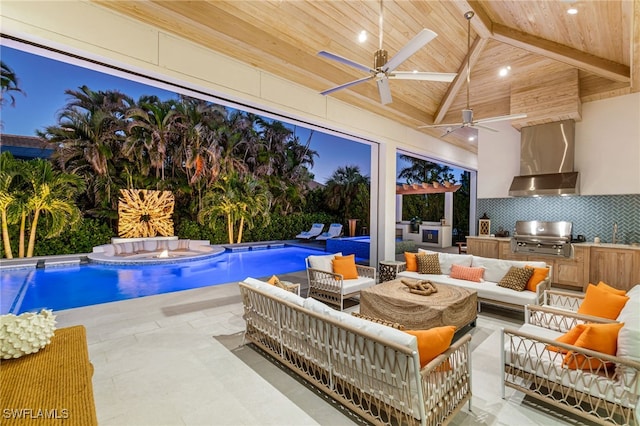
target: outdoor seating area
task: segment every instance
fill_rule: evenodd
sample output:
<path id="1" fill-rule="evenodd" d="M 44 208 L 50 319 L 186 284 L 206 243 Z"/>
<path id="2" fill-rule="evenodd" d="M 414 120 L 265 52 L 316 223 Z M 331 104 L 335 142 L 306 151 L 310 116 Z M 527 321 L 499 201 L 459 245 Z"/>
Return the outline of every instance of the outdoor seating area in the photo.
<path id="1" fill-rule="evenodd" d="M 292 425 L 383 426 L 640 426 L 640 4 L 640 0 L 420 1 L 379 0 L 321 1 L 7 1 L 0 7 L 0 107 L 0 426 Z"/>

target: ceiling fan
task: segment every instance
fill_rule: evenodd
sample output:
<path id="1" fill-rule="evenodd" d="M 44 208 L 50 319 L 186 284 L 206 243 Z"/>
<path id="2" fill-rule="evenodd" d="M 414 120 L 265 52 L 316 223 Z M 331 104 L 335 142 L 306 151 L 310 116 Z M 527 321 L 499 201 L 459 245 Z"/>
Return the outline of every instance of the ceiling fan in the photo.
<path id="1" fill-rule="evenodd" d="M 419 126 L 419 128 L 432 128 L 447 127 L 447 131 L 441 136 L 443 137 L 463 128 L 481 128 L 495 132 L 499 131 L 489 126 L 485 126 L 484 123 L 488 123 L 515 119 L 526 118 L 527 114 L 515 114 L 499 116 L 475 120 L 473 118 L 473 111 L 470 107 L 469 96 L 470 74 L 470 58 L 471 48 L 470 41 L 471 37 L 470 32 L 470 22 L 475 14 L 473 11 L 467 11 L 464 15 L 468 22 L 467 54 L 466 102 L 466 108 L 462 110 L 462 123 L 438 124 Z"/>
<path id="2" fill-rule="evenodd" d="M 388 52 L 383 49 L 383 11 L 382 0 L 380 0 L 379 31 L 379 48 L 374 54 L 374 67 L 369 67 L 332 53 L 325 51 L 319 51 L 318 55 L 369 73 L 369 76 L 355 80 L 321 92 L 322 96 L 374 79 L 377 83 L 380 99 L 382 104 L 392 103 L 392 98 L 388 80 L 393 79 L 416 80 L 425 80 L 443 82 L 452 82 L 457 73 L 420 72 L 416 71 L 396 71 L 396 68 L 421 48 L 437 36 L 435 32 L 425 28 L 412 39 L 390 59 L 388 59 Z"/>

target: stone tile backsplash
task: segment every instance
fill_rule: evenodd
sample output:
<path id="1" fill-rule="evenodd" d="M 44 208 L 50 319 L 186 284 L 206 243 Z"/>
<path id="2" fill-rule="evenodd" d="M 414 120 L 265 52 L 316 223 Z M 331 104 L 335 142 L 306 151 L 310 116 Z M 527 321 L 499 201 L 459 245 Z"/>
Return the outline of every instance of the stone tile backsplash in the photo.
<path id="1" fill-rule="evenodd" d="M 478 199 L 477 208 L 478 220 L 485 212 L 491 220 L 491 233 L 496 233 L 500 226 L 512 234 L 517 220 L 568 221 L 573 222 L 573 233 L 574 239 L 578 234 L 585 235 L 587 241 L 593 241 L 594 237 L 599 236 L 602 242 L 611 243 L 614 223 L 618 223 L 618 235 L 622 242 L 627 243 L 640 242 L 640 194 L 621 195 L 580 196 L 566 197 L 554 196 L 531 198 L 508 198 Z"/>

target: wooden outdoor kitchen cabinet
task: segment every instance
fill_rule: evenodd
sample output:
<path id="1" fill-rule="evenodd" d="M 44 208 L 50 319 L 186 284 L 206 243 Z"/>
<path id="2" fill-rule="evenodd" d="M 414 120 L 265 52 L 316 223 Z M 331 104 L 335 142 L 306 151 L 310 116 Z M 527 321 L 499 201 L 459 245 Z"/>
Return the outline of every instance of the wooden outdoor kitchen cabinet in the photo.
<path id="1" fill-rule="evenodd" d="M 543 261 L 552 267 L 552 272 L 551 281 L 553 285 L 564 287 L 569 287 L 574 290 L 584 291 L 588 283 L 587 279 L 589 272 L 589 268 L 588 247 L 574 245 L 574 250 L 573 257 L 567 258 L 537 255 L 530 255 L 526 256 L 526 260 L 531 261 Z"/>
<path id="2" fill-rule="evenodd" d="M 477 256 L 489 258 L 499 258 L 499 240 L 495 238 L 489 237 L 467 237 L 467 253 Z"/>
<path id="3" fill-rule="evenodd" d="M 635 285 L 640 283 L 640 249 L 628 247 L 627 248 L 605 247 L 591 246 L 590 259 L 589 282 L 596 284 L 601 281 L 619 289 L 628 290 Z"/>

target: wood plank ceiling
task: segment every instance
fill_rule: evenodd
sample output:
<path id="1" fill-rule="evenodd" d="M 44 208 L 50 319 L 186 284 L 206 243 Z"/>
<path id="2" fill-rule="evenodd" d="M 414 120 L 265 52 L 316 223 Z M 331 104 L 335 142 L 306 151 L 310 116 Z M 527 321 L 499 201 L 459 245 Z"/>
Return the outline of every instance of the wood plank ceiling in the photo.
<path id="1" fill-rule="evenodd" d="M 553 98 L 540 100 L 540 108 L 536 108 L 536 102 L 527 102 L 526 110 L 514 111 L 511 104 L 513 87 L 534 87 L 546 77 L 577 69 L 577 104 L 640 91 L 640 0 L 547 0 L 543 1 L 499 0 L 402 1 L 384 0 L 383 48 L 392 56 L 424 27 L 439 33 L 437 37 L 403 63 L 398 69 L 459 73 L 452 83 L 424 81 L 390 80 L 393 103 L 381 105 L 375 82 L 370 81 L 327 95 L 413 127 L 434 123 L 455 123 L 461 121 L 461 110 L 467 106 L 466 68 L 467 60 L 467 22 L 463 15 L 470 10 L 475 12 L 471 33 L 469 103 L 478 119 L 523 112 L 529 115 L 513 125 L 517 127 L 555 120 L 544 113 Z M 318 51 L 325 50 L 373 67 L 373 54 L 378 48 L 380 2 L 375 0 L 323 1 L 314 0 L 204 1 L 130 1 L 92 0 L 100 5 L 182 37 L 319 92 L 368 75 L 361 71 L 318 56 Z M 443 140 L 473 152 L 477 152 L 477 142 L 467 140 L 477 132 L 471 128 L 445 136 Z M 444 129 L 421 129 L 426 133 L 441 138 Z M 498 69 L 510 65 L 510 74 L 503 78 L 498 77 Z M 359 43 L 356 36 L 363 30 L 368 33 L 367 42 Z M 578 9 L 577 15 L 569 15 L 566 10 L 572 5 Z M 551 90 L 559 97 L 568 95 L 562 91 Z"/>

